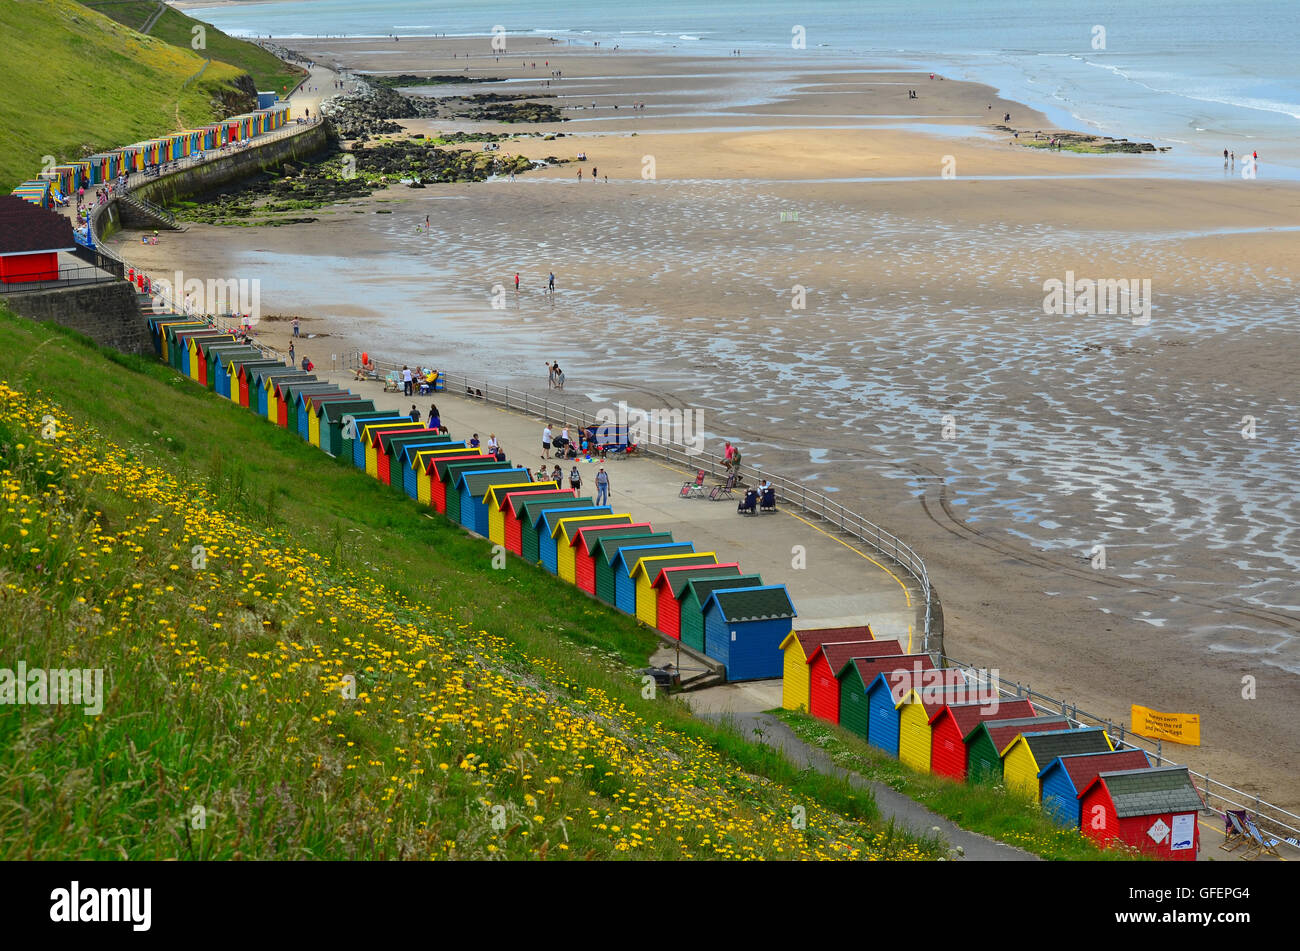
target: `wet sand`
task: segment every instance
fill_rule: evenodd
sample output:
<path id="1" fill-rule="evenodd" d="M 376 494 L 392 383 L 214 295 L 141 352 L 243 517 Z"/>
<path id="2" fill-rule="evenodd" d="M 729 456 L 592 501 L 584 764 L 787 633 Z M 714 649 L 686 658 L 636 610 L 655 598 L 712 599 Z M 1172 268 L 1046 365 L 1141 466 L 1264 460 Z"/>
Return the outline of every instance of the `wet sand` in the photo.
<path id="1" fill-rule="evenodd" d="M 560 359 L 573 403 L 701 408 L 711 437 L 739 439 L 750 461 L 817 486 L 905 538 L 926 560 L 945 607 L 947 652 L 1126 724 L 1130 703 L 1202 715 L 1202 748 L 1165 747 L 1175 759 L 1283 805 L 1299 806 L 1300 741 L 1290 715 L 1300 697 L 1296 452 L 1299 416 L 1293 366 L 1300 189 L 1294 183 L 1244 180 L 1192 155 L 1095 156 L 1028 150 L 991 128 L 1006 111 L 1030 135 L 1046 121 L 982 87 L 813 59 L 801 64 L 553 48 L 544 42 L 522 55 L 470 59 L 471 72 L 516 82 L 428 88 L 425 93 L 533 90 L 557 67 L 569 122 L 540 127 L 566 137 L 502 142 L 502 151 L 590 160 L 476 185 L 400 187 L 321 212 L 315 224 L 253 229 L 198 227 L 126 253 L 159 274 L 261 278 L 263 314 L 301 313 L 307 339 L 297 349 L 321 363 L 354 347 L 393 359 L 437 365 L 545 393 L 544 361 Z M 402 39 L 400 53 L 375 40 L 292 41 L 322 64 L 422 73 L 462 71 L 468 41 Z M 1044 315 L 1044 280 L 1077 277 L 1150 279 L 1154 305 L 1146 325 L 1123 314 Z M 412 131 L 519 130 L 488 123 L 410 121 Z M 288 324 L 263 318 L 258 334 L 287 345 Z M 522 288 L 493 309 L 493 285 L 511 285 L 519 270 Z M 1094 545 L 1106 546 L 1107 568 L 1092 568 Z M 547 272 L 556 272 L 558 293 L 542 293 Z M 1242 436 L 1244 416 L 1255 417 L 1255 439 Z M 1254 699 L 1243 699 L 1243 677 L 1254 677 Z M 432 234 L 414 232 L 429 214 Z"/>

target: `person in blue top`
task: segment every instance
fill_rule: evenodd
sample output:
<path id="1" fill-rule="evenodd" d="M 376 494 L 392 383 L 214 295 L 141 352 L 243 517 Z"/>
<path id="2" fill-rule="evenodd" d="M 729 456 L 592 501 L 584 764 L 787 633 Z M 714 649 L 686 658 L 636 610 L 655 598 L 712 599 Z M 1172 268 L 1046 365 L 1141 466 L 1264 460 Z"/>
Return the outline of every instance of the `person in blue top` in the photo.
<path id="1" fill-rule="evenodd" d="M 480 440 L 477 433 L 474 433 L 469 443 L 471 448 L 479 448 L 480 444 Z"/>

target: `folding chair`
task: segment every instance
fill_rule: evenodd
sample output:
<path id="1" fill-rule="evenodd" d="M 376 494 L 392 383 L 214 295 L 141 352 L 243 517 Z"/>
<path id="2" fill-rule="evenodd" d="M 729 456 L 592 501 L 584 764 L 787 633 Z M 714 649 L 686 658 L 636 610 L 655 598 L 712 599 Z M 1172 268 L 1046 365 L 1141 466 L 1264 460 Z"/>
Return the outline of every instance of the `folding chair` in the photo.
<path id="1" fill-rule="evenodd" d="M 387 375 L 384 382 L 384 392 L 395 391 L 402 389 L 402 382 L 397 371 L 390 371 Z"/>
<path id="2" fill-rule="evenodd" d="M 679 497 L 684 498 L 698 498 L 704 496 L 704 482 L 706 473 L 702 469 L 697 471 L 696 479 L 692 482 L 684 482 L 679 493 Z"/>
<path id="3" fill-rule="evenodd" d="M 762 492 L 759 507 L 761 512 L 776 512 L 776 504 L 775 487 L 770 487 Z"/>
<path id="4" fill-rule="evenodd" d="M 757 514 L 758 493 L 756 489 L 748 489 L 743 499 L 738 505 L 738 514 L 751 515 Z"/>
<path id="5" fill-rule="evenodd" d="M 1221 850 L 1231 852 L 1250 841 L 1250 836 L 1244 826 L 1245 810 L 1227 810 L 1224 816 L 1225 820 L 1224 841 L 1220 846 Z"/>
<path id="6" fill-rule="evenodd" d="M 728 473 L 726 483 L 714 485 L 710 492 L 708 497 L 710 501 L 729 500 L 735 499 L 732 491 L 735 487 L 737 476 L 735 472 Z"/>
<path id="7" fill-rule="evenodd" d="M 1241 855 L 1244 860 L 1252 860 L 1266 854 L 1274 857 L 1281 858 L 1277 848 L 1281 841 L 1280 839 L 1270 836 L 1266 838 L 1260 833 L 1253 819 L 1247 814 L 1244 820 L 1250 836 L 1254 841 L 1254 845 L 1249 845 L 1246 852 Z"/>

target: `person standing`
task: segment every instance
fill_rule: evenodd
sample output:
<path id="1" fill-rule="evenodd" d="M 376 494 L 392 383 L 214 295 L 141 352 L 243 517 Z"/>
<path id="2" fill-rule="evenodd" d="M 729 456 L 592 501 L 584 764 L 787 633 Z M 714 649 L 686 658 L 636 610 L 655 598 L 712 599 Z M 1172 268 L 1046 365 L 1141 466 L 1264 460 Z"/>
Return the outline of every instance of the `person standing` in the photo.
<path id="1" fill-rule="evenodd" d="M 555 276 L 553 272 L 550 271 L 548 281 L 548 292 L 553 294 L 555 289 Z"/>
<path id="2" fill-rule="evenodd" d="M 514 278 L 515 289 L 517 293 L 520 285 L 520 276 L 518 272 L 516 272 Z"/>
<path id="3" fill-rule="evenodd" d="M 295 345 L 291 342 L 288 353 L 289 357 L 289 364 L 290 366 L 294 365 L 295 361 Z"/>
<path id="4" fill-rule="evenodd" d="M 404 395 L 408 396 L 412 395 L 412 383 L 413 379 L 411 369 L 407 366 L 403 366 L 402 376 L 404 388 Z"/>
<path id="5" fill-rule="evenodd" d="M 562 390 L 564 385 L 565 379 L 563 372 L 558 365 L 557 361 L 553 366 L 555 378 L 555 388 Z"/>
<path id="6" fill-rule="evenodd" d="M 598 506 L 608 504 L 608 495 L 610 484 L 609 475 L 602 466 L 595 477 L 595 482 L 597 490 L 596 505 Z"/>
<path id="7" fill-rule="evenodd" d="M 418 422 L 420 419 L 420 413 L 417 408 L 413 403 L 409 413 L 410 419 L 414 422 Z"/>
<path id="8" fill-rule="evenodd" d="M 497 438 L 494 433 L 490 433 L 487 442 L 487 450 L 489 454 L 494 456 L 497 454 L 498 444 Z"/>
<path id="9" fill-rule="evenodd" d="M 293 337 L 298 338 L 300 335 L 300 323 L 299 319 L 296 315 L 292 322 Z"/>
<path id="10" fill-rule="evenodd" d="M 440 413 L 435 403 L 431 403 L 428 416 L 428 427 L 436 430 L 441 428 L 441 424 Z"/>
<path id="11" fill-rule="evenodd" d="M 582 482 L 580 470 L 576 464 L 571 469 L 569 475 L 569 480 L 570 488 L 576 493 L 580 491 Z"/>
<path id="12" fill-rule="evenodd" d="M 553 434 L 549 420 L 543 430 L 542 439 L 542 448 L 543 450 L 541 458 L 545 459 L 549 458 L 549 454 L 553 438 Z"/>
<path id="13" fill-rule="evenodd" d="M 555 369 L 553 363 L 548 361 L 546 365 L 548 369 L 548 389 L 553 389 L 555 385 Z"/>

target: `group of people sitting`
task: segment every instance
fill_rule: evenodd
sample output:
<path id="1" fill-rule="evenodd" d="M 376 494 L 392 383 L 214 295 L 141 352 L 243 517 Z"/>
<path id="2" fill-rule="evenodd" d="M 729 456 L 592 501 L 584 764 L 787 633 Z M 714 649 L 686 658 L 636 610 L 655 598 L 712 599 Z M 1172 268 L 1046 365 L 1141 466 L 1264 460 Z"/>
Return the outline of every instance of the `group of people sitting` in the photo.
<path id="1" fill-rule="evenodd" d="M 754 514 L 758 511 L 776 511 L 775 488 L 770 481 L 765 479 L 758 487 L 748 489 L 743 499 L 738 505 L 738 513 L 745 514 Z"/>

